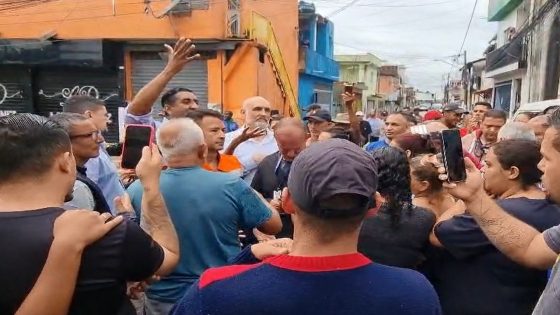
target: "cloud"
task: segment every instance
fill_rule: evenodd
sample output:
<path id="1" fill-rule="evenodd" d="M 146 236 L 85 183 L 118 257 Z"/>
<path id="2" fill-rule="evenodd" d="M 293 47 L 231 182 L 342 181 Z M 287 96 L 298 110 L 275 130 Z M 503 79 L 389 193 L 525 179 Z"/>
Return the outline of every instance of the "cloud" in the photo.
<path id="1" fill-rule="evenodd" d="M 457 55 L 465 34 L 475 0 L 357 0 L 314 0 L 318 13 L 326 16 L 353 2 L 351 6 L 329 18 L 335 23 L 335 52 L 342 54 L 373 53 L 389 63 L 406 65 L 407 69 L 407 83 L 421 90 L 428 90 L 441 93 L 444 79 L 452 69 L 457 70 L 460 65 L 453 67 L 448 63 L 463 63 L 462 56 L 459 61 L 451 55 Z M 487 22 L 488 0 L 479 0 L 470 30 L 463 49 L 467 51 L 467 60 L 474 60 L 483 56 L 483 52 L 496 31 L 496 24 Z"/>

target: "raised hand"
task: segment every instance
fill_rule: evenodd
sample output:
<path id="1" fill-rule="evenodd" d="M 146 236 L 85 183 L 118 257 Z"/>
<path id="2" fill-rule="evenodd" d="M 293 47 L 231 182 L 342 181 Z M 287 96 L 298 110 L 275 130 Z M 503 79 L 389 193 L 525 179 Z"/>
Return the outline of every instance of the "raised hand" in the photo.
<path id="1" fill-rule="evenodd" d="M 168 62 L 166 68 L 170 71 L 174 73 L 179 73 L 188 63 L 192 61 L 200 58 L 200 54 L 195 54 L 195 46 L 190 39 L 180 38 L 176 43 L 174 47 L 168 45 L 164 45 L 168 53 Z"/>
<path id="2" fill-rule="evenodd" d="M 250 139 L 260 137 L 266 135 L 267 131 L 267 130 L 259 128 L 245 128 L 240 136 L 242 141 L 246 141 Z"/>
<path id="3" fill-rule="evenodd" d="M 483 187 L 483 179 L 481 173 L 470 159 L 466 158 L 465 159 L 467 178 L 465 182 L 457 183 L 449 183 L 445 168 L 438 159 L 435 155 L 427 158 L 424 162 L 432 163 L 438 170 L 440 180 L 444 181 L 443 185 L 449 192 L 453 196 L 464 201 L 469 201 L 485 193 Z"/>

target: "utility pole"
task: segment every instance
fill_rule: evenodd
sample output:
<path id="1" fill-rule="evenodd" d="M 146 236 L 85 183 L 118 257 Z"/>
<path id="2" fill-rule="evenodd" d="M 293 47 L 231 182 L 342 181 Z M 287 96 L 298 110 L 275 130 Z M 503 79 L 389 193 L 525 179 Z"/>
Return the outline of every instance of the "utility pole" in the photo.
<path id="1" fill-rule="evenodd" d="M 467 51 L 465 50 L 463 55 L 464 59 L 464 68 L 462 78 L 463 79 L 464 99 L 465 108 L 469 109 L 468 108 L 468 104 L 469 102 L 468 98 L 470 86 L 469 82 L 470 82 L 469 78 L 471 77 L 466 75 L 468 74 L 467 70 Z"/>

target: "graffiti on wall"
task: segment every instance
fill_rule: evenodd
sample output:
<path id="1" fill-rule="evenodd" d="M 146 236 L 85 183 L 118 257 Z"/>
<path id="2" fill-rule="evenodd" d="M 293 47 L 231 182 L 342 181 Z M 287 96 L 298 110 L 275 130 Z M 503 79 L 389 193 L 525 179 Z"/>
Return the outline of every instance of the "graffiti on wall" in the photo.
<path id="1" fill-rule="evenodd" d="M 54 98 L 61 97 L 65 100 L 73 96 L 82 95 L 89 96 L 106 101 L 119 95 L 115 93 L 106 96 L 102 98 L 99 91 L 95 86 L 75 86 L 70 88 L 64 88 L 59 92 L 52 94 L 46 94 L 43 90 L 39 90 L 38 94 L 47 98 Z M 59 103 L 62 107 L 63 102 Z"/>
<path id="2" fill-rule="evenodd" d="M 2 105 L 6 100 L 11 99 L 22 99 L 23 97 L 23 91 L 19 91 L 11 93 L 8 90 L 6 86 L 1 83 L 0 84 L 0 105 Z M 15 110 L 0 110 L 0 116 L 4 116 L 17 113 Z"/>

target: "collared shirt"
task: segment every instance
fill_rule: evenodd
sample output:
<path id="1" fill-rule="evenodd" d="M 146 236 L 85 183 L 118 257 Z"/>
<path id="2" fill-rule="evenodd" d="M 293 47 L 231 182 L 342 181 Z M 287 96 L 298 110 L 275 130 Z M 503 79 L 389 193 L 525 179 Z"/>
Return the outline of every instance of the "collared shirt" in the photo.
<path id="1" fill-rule="evenodd" d="M 162 121 L 158 121 L 153 118 L 153 113 L 151 112 L 147 114 L 141 115 L 137 115 L 131 114 L 128 110 L 128 106 L 126 109 L 126 113 L 124 121 L 125 125 L 133 124 L 140 125 L 147 125 L 151 126 L 155 129 L 159 128 L 160 125 L 167 120 L 167 118 L 163 117 Z"/>
<path id="2" fill-rule="evenodd" d="M 114 205 L 114 201 L 116 197 L 119 197 L 125 194 L 125 190 L 120 180 L 119 174 L 117 169 L 111 158 L 103 145 L 100 149 L 100 154 L 97 158 L 91 159 L 85 164 L 87 171 L 87 177 L 97 184 L 102 191 L 104 196 L 108 203 L 112 214 L 116 215 L 117 211 Z"/>
<path id="3" fill-rule="evenodd" d="M 240 162 L 235 156 L 231 155 L 227 155 L 218 153 L 218 163 L 217 168 L 212 167 L 209 163 L 205 162 L 203 168 L 209 171 L 216 172 L 233 173 L 237 174 L 241 177 L 243 173 L 243 167 Z"/>
<path id="4" fill-rule="evenodd" d="M 240 144 L 233 153 L 239 160 L 243 166 L 244 170 L 243 177 L 246 182 L 250 184 L 251 183 L 257 168 L 259 162 L 255 161 L 254 156 L 260 156 L 265 157 L 278 151 L 278 147 L 272 130 L 268 130 L 266 135 L 262 140 L 254 139 L 250 139 Z M 226 134 L 224 147 L 227 148 L 231 143 L 231 142 L 242 134 L 244 127 L 237 130 Z"/>

